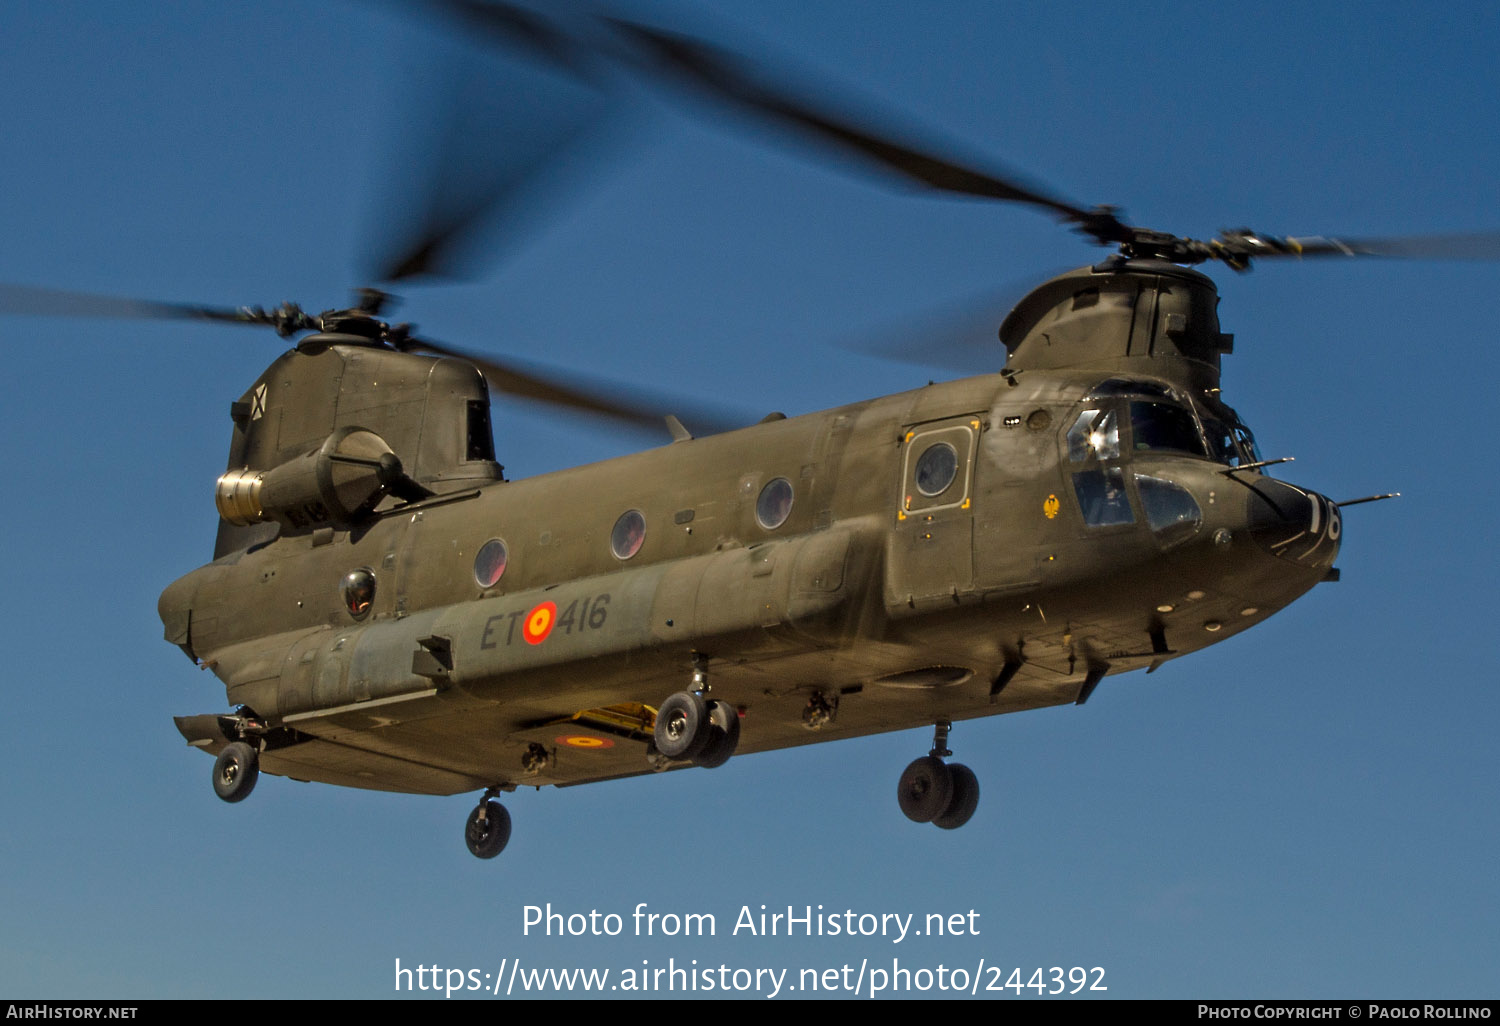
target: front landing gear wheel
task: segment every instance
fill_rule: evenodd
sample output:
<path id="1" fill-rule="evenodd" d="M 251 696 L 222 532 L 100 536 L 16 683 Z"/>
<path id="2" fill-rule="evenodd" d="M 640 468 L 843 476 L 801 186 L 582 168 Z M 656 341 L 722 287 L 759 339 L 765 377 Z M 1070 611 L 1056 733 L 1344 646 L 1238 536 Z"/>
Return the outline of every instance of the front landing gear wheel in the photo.
<path id="1" fill-rule="evenodd" d="M 709 738 L 701 753 L 694 760 L 697 765 L 704 768 L 715 768 L 723 765 L 735 753 L 740 733 L 740 723 L 737 709 L 726 701 L 708 700 Z"/>
<path id="2" fill-rule="evenodd" d="M 948 766 L 935 756 L 926 756 L 913 761 L 902 774 L 898 786 L 898 802 L 903 813 L 914 822 L 930 822 L 945 812 L 954 796 L 954 779 Z"/>
<path id="3" fill-rule="evenodd" d="M 228 744 L 217 758 L 213 771 L 213 786 L 216 794 L 225 802 L 236 803 L 248 797 L 258 780 L 258 752 L 247 743 L 238 741 Z"/>
<path id="4" fill-rule="evenodd" d="M 511 821 L 508 811 L 498 802 L 492 800 L 483 802 L 472 811 L 467 821 L 465 831 L 465 841 L 472 854 L 479 858 L 486 859 L 495 858 L 506 846 L 511 834 Z"/>
<path id="5" fill-rule="evenodd" d="M 954 787 L 952 799 L 944 811 L 933 819 L 933 824 L 940 828 L 949 830 L 956 829 L 967 823 L 976 810 L 979 797 L 979 785 L 976 775 L 967 766 L 960 764 L 949 764 L 947 768 L 952 777 Z"/>
<path id="6" fill-rule="evenodd" d="M 657 714 L 654 731 L 654 741 L 660 754 L 674 760 L 695 760 L 712 739 L 713 732 L 706 702 L 699 694 L 692 692 L 679 692 L 670 696 L 662 705 Z"/>

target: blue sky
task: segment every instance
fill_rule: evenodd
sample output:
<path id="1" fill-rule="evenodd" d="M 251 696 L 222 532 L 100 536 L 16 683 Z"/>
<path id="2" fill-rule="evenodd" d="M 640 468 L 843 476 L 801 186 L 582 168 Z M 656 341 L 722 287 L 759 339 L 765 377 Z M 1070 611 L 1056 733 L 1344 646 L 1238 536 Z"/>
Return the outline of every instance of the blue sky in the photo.
<path id="1" fill-rule="evenodd" d="M 1496 997 L 1497 615 L 1495 265 L 1366 261 L 1215 270 L 1236 352 L 1225 361 L 1225 395 L 1254 428 L 1266 457 L 1296 456 L 1285 476 L 1338 499 L 1399 490 L 1402 500 L 1348 510 L 1339 584 L 1321 587 L 1261 627 L 1153 674 L 1110 678 L 1089 704 L 959 725 L 952 742 L 984 788 L 975 820 L 955 833 L 909 824 L 894 806 L 895 777 L 931 740 L 922 730 L 736 759 L 723 768 L 512 796 L 515 838 L 495 863 L 472 859 L 459 838 L 471 801 L 353 792 L 265 777 L 249 802 L 229 807 L 211 795 L 208 759 L 184 747 L 170 717 L 223 708 L 223 689 L 162 640 L 155 599 L 166 583 L 210 558 L 215 520 L 210 492 L 229 443 L 227 407 L 281 349 L 273 335 L 211 326 L 29 318 L 2 319 L 6 684 L 0 751 L 0 996 L 388 996 L 401 965 L 621 968 L 666 964 L 802 970 L 852 965 L 1103 967 L 1110 997 Z M 1500 228 L 1495 185 L 1498 13 L 1486 4 L 1085 5 L 796 3 L 701 4 L 689 23 L 657 4 L 659 16 L 749 52 L 772 52 L 931 138 L 1012 167 L 1078 203 L 1119 203 L 1133 221 L 1198 237 L 1245 224 L 1270 233 L 1369 236 Z M 0 281 L 187 302 L 340 305 L 359 278 L 378 202 L 410 182 L 432 71 L 461 57 L 462 45 L 393 4 L 119 5 L 65 1 L 1 14 Z M 608 158 L 564 169 L 577 188 L 523 245 L 495 234 L 478 242 L 507 254 L 466 283 L 405 288 L 403 314 L 435 338 L 792 415 L 906 389 L 954 372 L 878 361 L 839 347 L 952 300 L 1092 261 L 1098 253 L 1035 211 L 916 194 L 649 97 L 637 97 Z M 910 940 L 732 936 L 736 913 L 764 905 L 865 913 L 978 913 L 978 936 Z M 496 403 L 496 446 L 512 478 L 609 457 L 639 444 L 580 421 Z M 523 908 L 548 903 L 565 912 L 714 912 L 719 935 L 698 940 L 523 936 Z"/>

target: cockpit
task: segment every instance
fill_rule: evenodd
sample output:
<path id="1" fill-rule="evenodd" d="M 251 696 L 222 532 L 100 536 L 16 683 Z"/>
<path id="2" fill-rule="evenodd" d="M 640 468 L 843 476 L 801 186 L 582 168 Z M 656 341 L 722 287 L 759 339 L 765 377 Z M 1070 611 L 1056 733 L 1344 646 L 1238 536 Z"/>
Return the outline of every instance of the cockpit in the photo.
<path id="1" fill-rule="evenodd" d="M 1089 407 L 1078 416 L 1068 434 L 1069 459 L 1076 461 L 1092 455 L 1104 459 L 1119 459 L 1122 427 L 1128 423 L 1128 448 L 1131 453 L 1174 453 L 1209 459 L 1234 467 L 1261 460 L 1251 432 L 1239 419 L 1234 410 L 1213 397 L 1202 397 L 1196 405 L 1168 384 L 1146 380 L 1111 378 L 1098 385 L 1084 398 Z"/>
<path id="2" fill-rule="evenodd" d="M 1189 490 L 1173 478 L 1182 476 L 1165 469 L 1154 470 L 1148 457 L 1180 455 L 1234 467 L 1260 462 L 1253 436 L 1231 408 L 1211 396 L 1193 401 L 1168 384 L 1142 379 L 1109 378 L 1091 390 L 1067 431 L 1065 441 L 1073 488 L 1085 523 L 1091 529 L 1135 524 L 1137 507 L 1163 544 L 1172 545 L 1194 535 L 1202 521 L 1201 509 Z M 1137 496 L 1138 508 L 1131 500 L 1132 489 Z"/>

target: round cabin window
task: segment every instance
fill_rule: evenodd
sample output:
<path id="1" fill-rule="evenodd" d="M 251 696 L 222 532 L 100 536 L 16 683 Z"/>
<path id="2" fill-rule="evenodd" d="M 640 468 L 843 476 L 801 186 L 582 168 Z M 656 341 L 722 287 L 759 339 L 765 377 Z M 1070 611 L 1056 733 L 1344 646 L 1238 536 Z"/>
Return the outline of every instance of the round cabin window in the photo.
<path id="1" fill-rule="evenodd" d="M 793 503 L 793 489 L 791 484 L 786 478 L 778 477 L 767 483 L 761 491 L 756 504 L 756 519 L 761 527 L 768 530 L 773 530 L 783 525 L 789 517 Z"/>
<path id="2" fill-rule="evenodd" d="M 505 543 L 499 539 L 491 539 L 482 546 L 476 556 L 474 564 L 474 577 L 481 588 L 490 589 L 502 578 L 507 565 L 508 553 Z"/>
<path id="3" fill-rule="evenodd" d="M 343 579 L 341 585 L 342 598 L 349 613 L 356 619 L 363 619 L 369 614 L 373 606 L 376 588 L 376 579 L 372 569 L 366 567 L 349 572 Z"/>
<path id="4" fill-rule="evenodd" d="M 618 517 L 611 534 L 611 550 L 615 557 L 621 560 L 628 560 L 636 554 L 643 544 L 646 526 L 643 514 L 638 510 L 629 510 Z"/>
<path id="5" fill-rule="evenodd" d="M 937 442 L 927 448 L 919 457 L 916 465 L 915 482 L 919 493 L 929 498 L 941 495 L 951 486 L 957 474 L 958 456 L 954 447 L 946 442 Z"/>

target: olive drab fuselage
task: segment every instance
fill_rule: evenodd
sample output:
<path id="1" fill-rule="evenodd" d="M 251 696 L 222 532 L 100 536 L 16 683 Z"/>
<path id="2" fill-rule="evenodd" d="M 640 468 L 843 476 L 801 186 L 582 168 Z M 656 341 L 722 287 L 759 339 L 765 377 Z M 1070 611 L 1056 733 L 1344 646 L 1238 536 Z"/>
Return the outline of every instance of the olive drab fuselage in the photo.
<path id="1" fill-rule="evenodd" d="M 1053 279 L 1022 300 L 1001 331 L 1009 356 L 1003 371 L 697 439 L 509 483 L 492 457 L 484 380 L 462 361 L 392 352 L 352 337 L 314 336 L 276 362 L 238 403 L 217 560 L 173 583 L 160 600 L 167 637 L 223 680 L 233 712 L 178 720 L 189 742 L 217 753 L 233 738 L 229 720 L 254 720 L 268 772 L 350 786 L 428 793 L 612 778 L 676 764 L 650 754 L 655 707 L 702 670 L 715 698 L 739 710 L 743 753 L 1084 700 L 1106 676 L 1155 666 L 1253 626 L 1329 576 L 1342 526 L 1333 503 L 1262 474 L 1248 431 L 1219 399 L 1220 334 L 1213 283 L 1197 272 L 1151 261 L 1116 261 Z"/>

